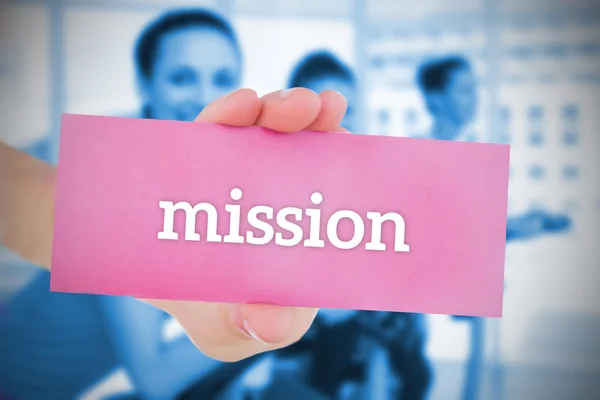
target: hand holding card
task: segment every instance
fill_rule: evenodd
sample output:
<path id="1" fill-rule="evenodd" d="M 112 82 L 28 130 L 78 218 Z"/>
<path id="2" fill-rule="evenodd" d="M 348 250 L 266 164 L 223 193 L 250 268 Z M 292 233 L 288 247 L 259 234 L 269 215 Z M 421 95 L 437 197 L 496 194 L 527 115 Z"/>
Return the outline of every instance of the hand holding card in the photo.
<path id="1" fill-rule="evenodd" d="M 192 340 L 205 354 L 221 360 L 232 361 L 246 358 L 258 353 L 284 347 L 299 340 L 309 328 L 317 312 L 315 308 L 301 308 L 264 305 L 242 305 L 164 300 L 146 300 L 150 303 L 166 311 L 177 318 Z M 233 126 L 260 126 L 284 133 L 298 131 L 306 129 L 344 131 L 339 125 L 346 111 L 346 100 L 334 91 L 326 91 L 318 95 L 307 89 L 298 88 L 271 93 L 259 99 L 253 90 L 242 89 L 212 103 L 204 109 L 196 121 L 222 124 Z M 241 331 L 258 340 L 248 340 L 248 336 L 240 336 Z"/>
<path id="2" fill-rule="evenodd" d="M 316 313 L 316 309 L 272 306 L 266 305 L 243 305 L 155 300 L 147 301 L 174 316 L 182 326 L 196 346 L 206 354 L 219 360 L 232 361 L 243 359 L 262 352 L 286 346 L 298 340 L 308 329 Z M 0 176 L 2 192 L 0 207 L 0 239 L 5 246 L 32 262 L 46 268 L 50 268 L 51 248 L 47 243 L 52 243 L 53 227 L 53 195 L 56 170 L 51 165 L 45 164 L 7 146 L 1 145 Z M 236 126 L 248 126 L 257 125 L 283 132 L 292 132 L 306 129 L 344 131 L 338 126 L 345 112 L 345 99 L 335 92 L 327 91 L 319 95 L 304 89 L 272 93 L 259 99 L 252 90 L 242 89 L 212 103 L 198 116 L 198 122 L 210 122 Z M 249 335 L 258 337 L 262 341 L 252 339 Z"/>

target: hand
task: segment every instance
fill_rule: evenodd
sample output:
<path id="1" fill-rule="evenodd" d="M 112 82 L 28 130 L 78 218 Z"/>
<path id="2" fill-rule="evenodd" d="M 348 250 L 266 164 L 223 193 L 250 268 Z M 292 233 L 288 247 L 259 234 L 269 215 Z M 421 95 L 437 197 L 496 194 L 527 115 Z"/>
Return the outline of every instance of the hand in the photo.
<path id="1" fill-rule="evenodd" d="M 220 361 L 237 361 L 267 351 L 285 347 L 299 340 L 309 328 L 317 313 L 317 309 L 260 305 L 244 305 L 162 300 L 143 300 L 172 315 L 181 325 L 191 340 L 203 353 Z M 11 250 L 37 265 L 50 268 L 53 219 L 53 195 L 55 176 L 55 168 L 4 145 L 0 145 L 0 242 Z M 285 133 L 307 129 L 321 131 L 346 131 L 339 126 L 346 111 L 346 101 L 339 93 L 327 90 L 319 95 L 309 90 L 297 88 L 292 90 L 273 92 L 259 99 L 254 91 L 247 89 L 238 90 L 209 104 L 197 118 L 197 122 L 208 122 L 234 126 L 260 126 Z"/>
<path id="2" fill-rule="evenodd" d="M 317 313 L 317 309 L 269 306 L 265 305 L 238 305 L 189 302 L 148 300 L 148 302 L 164 310 L 176 318 L 189 335 L 191 339 L 205 354 L 223 361 L 236 361 L 262 352 L 287 346 L 297 341 L 306 333 Z M 271 93 L 259 99 L 253 90 L 242 89 L 212 103 L 203 110 L 196 121 L 217 123 L 236 126 L 250 126 L 255 125 L 283 132 L 292 132 L 306 129 L 313 130 L 328 130 L 345 131 L 339 125 L 345 113 L 346 101 L 341 95 L 332 91 L 326 91 L 319 95 L 307 89 L 293 89 L 289 91 Z"/>

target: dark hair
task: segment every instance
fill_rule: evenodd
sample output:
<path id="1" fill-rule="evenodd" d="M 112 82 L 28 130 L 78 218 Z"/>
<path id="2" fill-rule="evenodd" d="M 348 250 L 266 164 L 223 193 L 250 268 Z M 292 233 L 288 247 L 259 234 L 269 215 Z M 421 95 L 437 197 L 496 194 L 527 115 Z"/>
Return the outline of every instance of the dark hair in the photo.
<path id="1" fill-rule="evenodd" d="M 239 44 L 235 33 L 230 23 L 217 14 L 205 9 L 182 9 L 168 12 L 162 15 L 147 26 L 139 37 L 135 47 L 135 63 L 138 70 L 145 78 L 151 76 L 154 63 L 160 40 L 168 33 L 182 29 L 196 27 L 213 29 L 225 35 L 233 44 L 239 52 Z"/>
<path id="2" fill-rule="evenodd" d="M 305 55 L 294 68 L 291 75 L 288 87 L 304 87 L 312 80 L 331 76 L 341 78 L 353 82 L 355 78 L 351 68 L 332 53 L 326 50 L 318 50 Z"/>
<path id="3" fill-rule="evenodd" d="M 471 68 L 471 65 L 467 59 L 461 56 L 454 55 L 435 59 L 431 59 L 421 64 L 418 69 L 417 78 L 418 84 L 423 92 L 428 92 L 441 91 L 445 89 L 452 73 L 458 69 Z"/>

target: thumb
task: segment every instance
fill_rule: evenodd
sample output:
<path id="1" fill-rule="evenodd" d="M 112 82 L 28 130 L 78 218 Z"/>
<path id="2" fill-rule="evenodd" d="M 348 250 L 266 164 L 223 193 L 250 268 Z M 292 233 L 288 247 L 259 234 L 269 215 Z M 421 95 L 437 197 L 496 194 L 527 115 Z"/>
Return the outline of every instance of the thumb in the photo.
<path id="1" fill-rule="evenodd" d="M 190 339 L 204 354 L 221 361 L 232 362 L 241 360 L 263 352 L 274 350 L 288 346 L 299 340 L 309 330 L 318 310 L 311 308 L 290 307 L 256 304 L 249 305 L 239 304 L 195 302 L 163 300 L 144 300 L 165 311 L 174 317 L 186 332 Z"/>

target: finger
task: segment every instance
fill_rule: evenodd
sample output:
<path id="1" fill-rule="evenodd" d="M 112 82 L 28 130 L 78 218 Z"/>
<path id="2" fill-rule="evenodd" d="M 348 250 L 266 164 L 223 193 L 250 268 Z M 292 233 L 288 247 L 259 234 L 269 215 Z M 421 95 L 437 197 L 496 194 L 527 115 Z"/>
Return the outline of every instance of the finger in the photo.
<path id="1" fill-rule="evenodd" d="M 293 132 L 306 129 L 316 119 L 320 112 L 321 108 L 321 98 L 313 91 L 303 88 L 293 88 L 268 94 L 262 97 L 263 104 L 261 112 L 256 124 L 263 127 L 274 130 L 284 132 Z"/>
<path id="2" fill-rule="evenodd" d="M 263 352 L 288 346 L 299 340 L 308 330 L 316 315 L 317 309 L 263 305 L 242 305 L 218 303 L 169 301 L 165 300 L 145 300 L 149 303 L 171 314 L 180 324 L 194 344 L 206 355 L 220 361 L 231 362 L 238 361 Z"/>
<path id="3" fill-rule="evenodd" d="M 317 131 L 330 131 L 338 128 L 345 114 L 347 106 L 347 100 L 339 93 L 332 90 L 326 90 L 319 95 L 321 102 L 321 108 L 319 113 L 315 119 L 306 129 Z"/>
<path id="4" fill-rule="evenodd" d="M 349 130 L 340 126 L 337 127 L 331 130 L 332 132 L 343 133 L 352 133 Z"/>
<path id="5" fill-rule="evenodd" d="M 258 97 L 255 91 L 248 89 L 240 89 L 214 101 L 204 108 L 195 121 L 213 123 L 234 126 L 250 126 L 254 125 L 262 109 L 262 102 Z"/>

